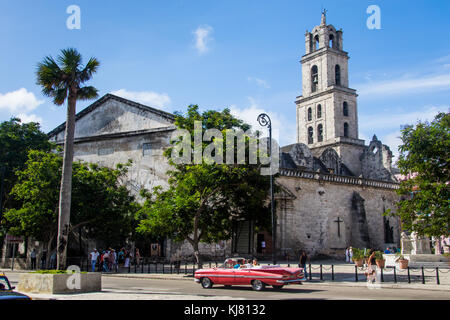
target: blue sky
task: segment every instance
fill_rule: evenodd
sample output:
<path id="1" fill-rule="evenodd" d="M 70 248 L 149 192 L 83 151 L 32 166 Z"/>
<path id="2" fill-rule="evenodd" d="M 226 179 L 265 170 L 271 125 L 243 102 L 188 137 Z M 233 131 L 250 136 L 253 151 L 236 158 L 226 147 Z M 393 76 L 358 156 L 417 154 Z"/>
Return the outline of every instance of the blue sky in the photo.
<path id="1" fill-rule="evenodd" d="M 438 111 L 448 112 L 450 104 L 450 78 L 449 1 L 366 1 L 362 0 L 320 1 L 273 1 L 227 0 L 219 1 L 183 0 L 161 1 L 73 0 L 69 1 L 59 0 L 20 1 L 0 0 L 0 121 L 8 120 L 13 115 L 40 122 L 44 131 L 48 131 L 65 121 L 65 108 L 54 106 L 35 83 L 36 64 L 46 55 L 57 56 L 61 48 L 76 47 L 86 59 L 95 55 L 101 62 L 101 67 L 89 84 L 98 87 L 101 96 L 110 92 L 171 112 L 184 111 L 189 104 L 197 104 L 203 109 L 222 109 L 228 106 L 238 116 L 253 124 L 261 111 L 268 112 L 278 130 L 280 145 L 295 143 L 295 97 L 301 95 L 301 67 L 299 61 L 304 53 L 304 33 L 320 23 L 322 8 L 328 9 L 327 23 L 344 30 L 344 50 L 350 53 L 349 67 L 350 87 L 358 90 L 359 124 L 360 138 L 369 139 L 375 134 L 396 153 L 400 126 L 421 119 L 431 120 Z M 378 5 L 381 11 L 381 30 L 369 30 L 365 24 L 370 15 L 366 12 L 368 5 Z M 72 4 L 81 8 L 81 30 L 69 30 L 66 25 L 69 15 L 66 10 Z M 78 103 L 77 112 L 91 103 Z"/>

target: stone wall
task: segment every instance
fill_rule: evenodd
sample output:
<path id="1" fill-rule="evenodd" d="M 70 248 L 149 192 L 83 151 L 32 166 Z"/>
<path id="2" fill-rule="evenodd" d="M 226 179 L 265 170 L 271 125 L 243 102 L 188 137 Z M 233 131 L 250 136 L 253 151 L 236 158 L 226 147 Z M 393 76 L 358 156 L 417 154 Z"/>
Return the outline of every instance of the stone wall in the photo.
<path id="1" fill-rule="evenodd" d="M 356 192 L 361 197 L 365 213 L 366 226 L 369 237 L 369 246 L 379 249 L 383 249 L 385 244 L 384 239 L 384 232 L 383 213 L 388 209 L 395 210 L 395 204 L 398 199 L 395 189 L 396 184 L 381 183 L 377 185 L 374 181 L 372 186 L 363 184 L 371 182 L 361 179 L 322 175 L 311 173 L 308 178 L 281 175 L 276 182 L 296 196 L 290 205 L 278 208 L 277 214 L 278 218 L 278 248 L 294 248 L 300 245 L 311 255 L 323 254 L 331 256 L 342 255 L 347 246 L 361 246 L 361 234 L 356 232 L 354 227 L 356 223 L 354 213 L 357 208 L 353 208 L 355 202 L 354 198 Z M 398 220 L 389 216 L 390 225 L 393 226 L 395 243 L 399 244 Z M 338 235 L 337 218 L 343 221 L 340 224 L 340 238 Z M 343 182 L 327 181 L 326 179 L 336 180 L 340 177 Z"/>

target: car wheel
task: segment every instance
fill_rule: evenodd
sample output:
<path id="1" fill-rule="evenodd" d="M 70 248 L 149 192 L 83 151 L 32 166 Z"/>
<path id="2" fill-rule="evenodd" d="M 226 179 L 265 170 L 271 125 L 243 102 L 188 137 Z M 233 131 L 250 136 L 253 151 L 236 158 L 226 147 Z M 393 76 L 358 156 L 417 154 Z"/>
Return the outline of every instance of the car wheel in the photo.
<path id="1" fill-rule="evenodd" d="M 252 289 L 256 291 L 261 291 L 265 288 L 265 284 L 262 281 L 258 280 L 253 280 L 252 283 Z"/>
<path id="2" fill-rule="evenodd" d="M 202 278 L 201 280 L 201 284 L 203 288 L 207 289 L 212 288 L 213 284 L 213 282 L 208 278 Z"/>
<path id="3" fill-rule="evenodd" d="M 281 290 L 283 287 L 283 285 L 273 285 L 272 287 L 277 290 Z"/>

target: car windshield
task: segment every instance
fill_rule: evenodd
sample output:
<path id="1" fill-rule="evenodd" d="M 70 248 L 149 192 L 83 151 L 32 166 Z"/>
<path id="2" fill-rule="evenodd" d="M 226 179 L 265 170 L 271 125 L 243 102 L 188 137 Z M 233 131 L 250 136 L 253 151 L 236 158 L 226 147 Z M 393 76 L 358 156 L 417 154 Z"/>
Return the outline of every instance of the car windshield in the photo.
<path id="1" fill-rule="evenodd" d="M 8 280 L 7 281 L 6 277 L 0 277 L 0 290 L 11 290 L 11 289 L 9 285 Z"/>

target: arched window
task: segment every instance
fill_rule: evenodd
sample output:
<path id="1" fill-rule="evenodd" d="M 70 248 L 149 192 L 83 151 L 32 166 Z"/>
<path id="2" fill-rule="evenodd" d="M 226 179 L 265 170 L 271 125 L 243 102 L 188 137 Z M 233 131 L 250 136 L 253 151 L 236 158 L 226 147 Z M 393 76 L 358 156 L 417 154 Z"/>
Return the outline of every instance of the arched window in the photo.
<path id="1" fill-rule="evenodd" d="M 331 33 L 329 36 L 329 47 L 332 48 L 334 47 L 334 37 Z"/>
<path id="2" fill-rule="evenodd" d="M 345 116 L 349 116 L 348 104 L 349 103 L 345 102 L 343 104 L 343 115 Z"/>
<path id="3" fill-rule="evenodd" d="M 317 118 L 321 118 L 322 116 L 322 107 L 320 103 L 317 107 Z"/>
<path id="4" fill-rule="evenodd" d="M 341 66 L 337 65 L 335 67 L 335 81 L 336 85 L 340 86 L 341 84 L 341 74 L 340 67 Z"/>
<path id="5" fill-rule="evenodd" d="M 317 129 L 318 133 L 317 132 L 318 138 L 318 142 L 322 142 L 323 140 L 323 125 L 321 124 L 319 124 Z"/>
<path id="6" fill-rule="evenodd" d="M 319 49 L 320 45 L 319 37 L 317 34 L 314 38 L 314 47 L 315 51 Z"/>
<path id="7" fill-rule="evenodd" d="M 317 90 L 318 84 L 318 67 L 315 65 L 314 65 L 311 70 L 311 92 L 315 92 Z"/>
<path id="8" fill-rule="evenodd" d="M 344 123 L 344 137 L 348 137 L 349 135 L 349 127 L 348 123 Z"/>
<path id="9" fill-rule="evenodd" d="M 307 117 L 308 121 L 312 121 L 312 109 L 310 108 L 308 108 L 308 113 Z"/>
<path id="10" fill-rule="evenodd" d="M 314 128 L 310 127 L 308 129 L 308 144 L 313 144 L 313 129 Z"/>

